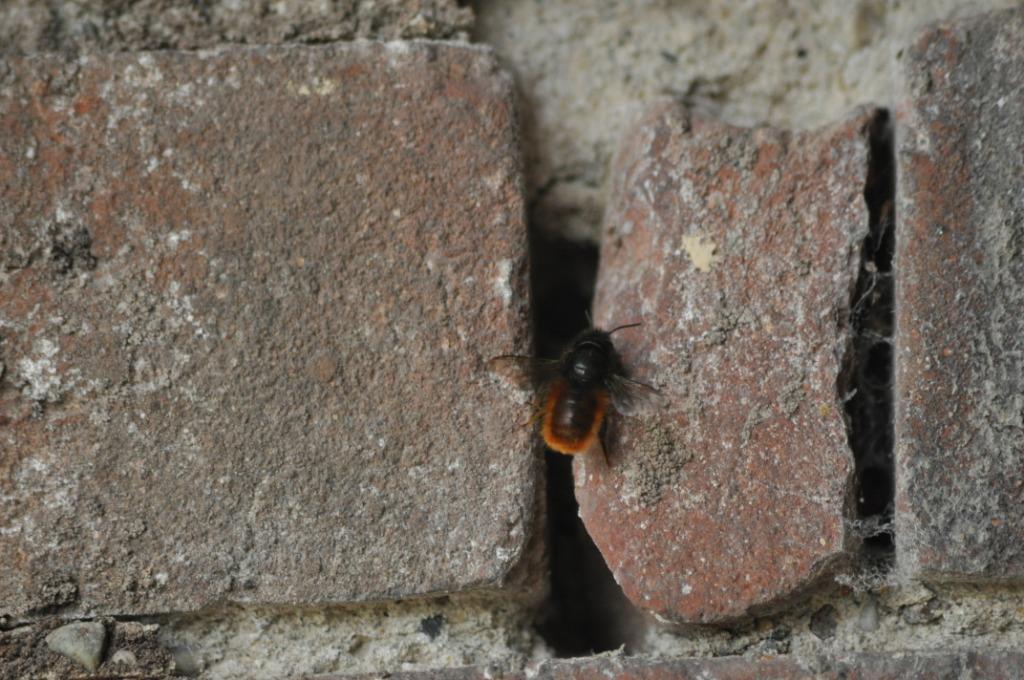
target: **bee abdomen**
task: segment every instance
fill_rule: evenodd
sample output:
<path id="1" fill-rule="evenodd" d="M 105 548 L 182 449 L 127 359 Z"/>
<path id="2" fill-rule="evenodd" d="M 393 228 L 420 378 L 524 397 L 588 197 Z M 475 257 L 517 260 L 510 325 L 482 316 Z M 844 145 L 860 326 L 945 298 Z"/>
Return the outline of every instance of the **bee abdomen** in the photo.
<path id="1" fill-rule="evenodd" d="M 564 382 L 558 382 L 552 386 L 547 398 L 542 429 L 542 435 L 547 445 L 554 450 L 562 453 L 571 454 L 584 452 L 590 448 L 598 434 L 605 415 L 608 401 L 607 393 L 602 389 L 595 388 L 575 389 Z"/>

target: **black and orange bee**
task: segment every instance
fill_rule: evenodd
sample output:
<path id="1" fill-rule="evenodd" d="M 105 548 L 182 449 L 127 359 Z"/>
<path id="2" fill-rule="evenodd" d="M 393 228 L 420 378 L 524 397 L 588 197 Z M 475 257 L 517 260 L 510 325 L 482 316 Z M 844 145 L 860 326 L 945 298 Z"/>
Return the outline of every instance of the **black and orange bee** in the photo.
<path id="1" fill-rule="evenodd" d="M 609 407 L 626 417 L 662 406 L 664 398 L 654 387 L 629 379 L 611 338 L 612 333 L 641 325 L 635 323 L 617 327 L 608 332 L 592 327 L 576 336 L 558 360 L 549 360 L 513 355 L 504 355 L 491 360 L 490 365 L 493 371 L 528 376 L 540 390 L 541 396 L 535 416 L 530 422 L 541 420 L 540 432 L 547 446 L 557 452 L 573 455 L 589 451 L 603 436 L 603 427 Z"/>

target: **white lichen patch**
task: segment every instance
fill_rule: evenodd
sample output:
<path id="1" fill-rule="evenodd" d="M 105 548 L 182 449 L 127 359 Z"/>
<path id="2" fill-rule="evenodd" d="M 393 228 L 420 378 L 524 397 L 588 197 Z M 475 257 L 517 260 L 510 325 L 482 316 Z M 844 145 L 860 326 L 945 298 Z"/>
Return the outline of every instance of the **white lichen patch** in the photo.
<path id="1" fill-rule="evenodd" d="M 338 85 L 337 81 L 328 78 L 314 77 L 308 82 L 299 83 L 291 82 L 287 83 L 286 87 L 289 91 L 302 97 L 317 96 L 328 96 L 337 90 Z"/>
<path id="2" fill-rule="evenodd" d="M 26 397 L 34 400 L 52 402 L 59 400 L 63 392 L 62 381 L 57 369 L 57 361 L 58 347 L 52 340 L 41 338 L 34 343 L 32 356 L 20 358 L 16 364 L 17 370 L 17 379 Z"/>
<path id="3" fill-rule="evenodd" d="M 705 235 L 700 232 L 682 236 L 682 247 L 698 271 L 705 272 L 709 272 L 714 264 L 718 259 L 716 255 L 717 246 Z"/>
<path id="4" fill-rule="evenodd" d="M 512 281 L 512 261 L 508 259 L 502 259 L 497 264 L 497 274 L 492 281 L 492 285 L 496 295 L 507 305 L 511 302 L 513 294 Z"/>
<path id="5" fill-rule="evenodd" d="M 191 231 L 184 228 L 183 230 L 170 232 L 166 235 L 167 244 L 172 248 L 176 249 L 181 242 L 188 241 L 191 237 Z"/>

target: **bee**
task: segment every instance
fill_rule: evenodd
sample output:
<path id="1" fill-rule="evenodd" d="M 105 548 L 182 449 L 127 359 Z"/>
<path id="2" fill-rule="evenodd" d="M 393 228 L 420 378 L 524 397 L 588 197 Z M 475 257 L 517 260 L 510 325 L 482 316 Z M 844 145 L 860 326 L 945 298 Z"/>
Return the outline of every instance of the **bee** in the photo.
<path id="1" fill-rule="evenodd" d="M 605 419 L 610 407 L 622 415 L 629 416 L 649 411 L 664 404 L 663 396 L 657 389 L 629 378 L 611 338 L 615 332 L 641 325 L 634 323 L 616 327 L 609 331 L 591 327 L 577 335 L 558 360 L 548 360 L 525 356 L 505 355 L 491 359 L 490 366 L 493 372 L 528 376 L 540 389 L 541 397 L 535 414 L 528 424 L 541 420 L 540 433 L 546 445 L 556 452 L 571 455 L 586 453 L 600 440 L 604 452 L 603 441 Z"/>

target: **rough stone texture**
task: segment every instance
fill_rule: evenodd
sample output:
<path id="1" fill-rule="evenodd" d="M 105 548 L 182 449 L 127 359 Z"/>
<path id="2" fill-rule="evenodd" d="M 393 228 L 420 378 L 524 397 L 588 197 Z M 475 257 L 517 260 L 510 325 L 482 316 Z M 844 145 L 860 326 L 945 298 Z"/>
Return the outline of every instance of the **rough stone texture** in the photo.
<path id="1" fill-rule="evenodd" d="M 664 659 L 607 655 L 567 660 L 553 660 L 522 667 L 497 664 L 425 670 L 411 670 L 361 675 L 352 674 L 266 675 L 281 680 L 349 680 L 387 677 L 393 680 L 516 680 L 528 678 L 539 680 L 658 680 L 662 679 L 729 680 L 815 679 L 820 680 L 959 680 L 984 677 L 988 680 L 1011 680 L 1020 677 L 1019 672 L 1024 660 L 1024 653 L 1012 650 L 985 650 L 981 651 L 936 651 L 878 654 L 849 654 L 823 655 L 806 659 L 788 655 L 776 656 Z M 99 670 L 106 680 L 133 680 L 168 677 L 166 673 L 146 668 L 127 669 L 114 667 L 112 659 Z M 40 674 L 36 677 L 68 677 Z M 69 674 L 74 670 L 51 671 Z M 179 668 L 173 675 L 183 674 Z"/>
<path id="2" fill-rule="evenodd" d="M 1020 258 L 1024 229 L 1024 10 L 1019 9 L 940 25 L 924 33 L 907 51 L 901 68 L 904 90 L 898 109 L 897 298 L 896 536 L 898 564 L 909 573 L 946 578 L 1020 579 L 1024 574 L 1024 261 Z"/>
<path id="3" fill-rule="evenodd" d="M 175 670 L 199 672 L 205 680 L 250 680 L 254 678 L 281 678 L 320 673 L 364 673 L 473 666 L 516 670 L 551 654 L 532 628 L 533 611 L 498 594 L 493 597 L 460 595 L 386 603 L 323 607 L 237 605 L 158 618 L 164 666 L 154 666 L 152 652 L 117 641 L 117 631 L 107 622 L 114 638 L 100 672 L 107 673 L 119 667 L 111 665 L 119 648 L 134 652 L 138 660 L 137 670 L 165 668 L 169 652 Z M 956 649 L 1024 649 L 1024 588 L 953 583 L 927 587 L 918 585 L 856 593 L 840 587 L 817 590 L 807 601 L 767 617 L 753 618 L 724 627 L 703 626 L 680 629 L 651 625 L 644 639 L 630 649 L 649 658 L 745 656 L 749 658 L 785 654 L 806 660 L 851 653 L 889 655 Z M 817 635 L 813 616 L 827 603 L 834 608 L 834 632 L 826 641 Z M 40 670 L 53 669 L 45 663 L 66 661 L 47 650 L 39 637 Z M 865 632 L 860 622 L 869 603 L 877 614 L 877 629 Z M 25 639 L 26 627 L 0 634 L 0 651 L 12 639 Z M 31 648 L 22 643 L 23 655 Z M 0 669 L 6 658 L 0 653 Z"/>
<path id="4" fill-rule="evenodd" d="M 550 661 L 526 670 L 506 670 L 499 668 L 462 668 L 420 672 L 388 673 L 390 680 L 488 680 L 529 678 L 539 680 L 682 680 L 795 680 L 799 679 L 832 680 L 953 680 L 971 678 L 1016 678 L 1024 661 L 1024 653 L 1013 651 L 978 651 L 893 654 L 851 654 L 805 659 L 788 656 L 738 657 L 661 660 L 611 655 L 579 659 Z M 316 680 L 329 680 L 322 675 Z M 356 676 L 331 676 L 337 678 Z"/>
<path id="5" fill-rule="evenodd" d="M 250 680 L 255 677 L 270 678 L 292 677 L 305 673 L 349 673 L 471 666 L 499 661 L 510 666 L 520 666 L 544 648 L 531 625 L 535 611 L 521 603 L 500 596 L 458 595 L 449 597 L 330 607 L 235 606 L 223 609 L 170 616 L 159 632 L 162 643 L 172 651 L 177 666 L 200 673 L 205 680 Z"/>
<path id="6" fill-rule="evenodd" d="M 850 345 L 849 308 L 858 271 L 860 246 L 868 231 L 868 213 L 863 194 L 868 166 L 868 127 L 874 114 L 863 110 L 840 125 L 812 133 L 744 129 L 688 118 L 683 108 L 667 103 L 657 106 L 627 135 L 617 164 L 595 302 L 595 322 L 603 327 L 638 321 L 644 325 L 615 336 L 627 364 L 639 379 L 660 384 L 670 403 L 660 415 L 613 420 L 608 435 L 610 468 L 597 456 L 576 457 L 575 478 L 581 516 L 624 591 L 635 604 L 676 622 L 715 622 L 733 619 L 784 601 L 836 567 L 847 551 L 852 464 L 837 386 Z"/>
<path id="7" fill-rule="evenodd" d="M 0 55 L 27 54 L 39 52 L 156 50 L 169 48 L 192 49 L 227 43 L 274 44 L 289 42 L 318 43 L 359 38 L 393 39 L 404 38 L 465 38 L 474 18 L 471 9 L 459 7 L 456 0 L 335 0 L 331 2 L 311 2 L 304 0 L 149 0 L 113 3 L 108 0 L 81 0 L 49 2 L 34 0 L 0 0 Z"/>
<path id="8" fill-rule="evenodd" d="M 891 57 L 922 24 L 947 17 L 952 13 L 1019 4 L 1019 0 L 795 0 L 770 2 L 631 0 L 481 0 L 475 5 L 477 19 L 473 37 L 493 45 L 504 63 L 515 75 L 527 106 L 524 118 L 531 225 L 551 234 L 597 243 L 607 194 L 610 161 L 622 132 L 655 97 L 669 95 L 735 124 L 761 124 L 808 129 L 839 121 L 856 105 L 866 103 L 888 104 L 891 100 Z"/>
<path id="9" fill-rule="evenodd" d="M 527 607 L 500 596 L 461 595 L 390 603 L 322 607 L 236 606 L 157 617 L 159 624 L 104 619 L 110 637 L 97 672 L 103 677 L 164 678 L 171 676 L 200 676 L 206 680 L 251 680 L 255 678 L 293 678 L 306 673 L 346 672 L 351 673 L 421 668 L 454 667 L 500 662 L 510 667 L 522 667 L 530 658 L 529 650 L 538 643 L 530 625 L 534 613 Z M 0 680 L 81 677 L 82 667 L 48 648 L 45 637 L 67 621 L 49 618 L 0 632 Z"/>
<path id="10" fill-rule="evenodd" d="M 911 583 L 858 592 L 838 585 L 817 589 L 805 600 L 770 615 L 748 619 L 726 626 L 685 627 L 650 626 L 637 650 L 654 658 L 748 656 L 788 654 L 804 659 L 847 653 L 891 654 L 964 649 L 1024 649 L 1024 588 L 1001 585 L 978 586 L 970 584 L 954 583 L 926 586 Z M 862 627 L 864 613 L 870 608 L 874 610 L 877 625 L 872 631 Z M 825 615 L 832 619 L 823 631 L 822 619 Z"/>
<path id="11" fill-rule="evenodd" d="M 98 669 L 103 678 L 119 678 L 121 673 L 130 678 L 165 678 L 174 667 L 169 651 L 157 641 L 158 625 L 108 619 L 103 621 L 72 625 L 104 625 L 108 635 Z M 0 632 L 0 676 L 3 680 L 33 678 L 65 678 L 82 677 L 83 669 L 77 662 L 55 652 L 49 648 L 46 638 L 66 622 L 55 619 L 47 619 L 34 624 Z"/>
<path id="12" fill-rule="evenodd" d="M 85 57 L 73 62 L 44 56 L 2 63 L 0 94 L 0 440 L 0 615 L 39 611 L 135 613 L 197 608 L 222 599 L 286 603 L 372 600 L 507 584 L 515 579 L 534 526 L 536 463 L 520 409 L 483 369 L 484 360 L 503 352 L 526 350 L 526 245 L 511 85 L 485 50 L 436 43 L 364 43 L 326 48 L 271 48 Z"/>

